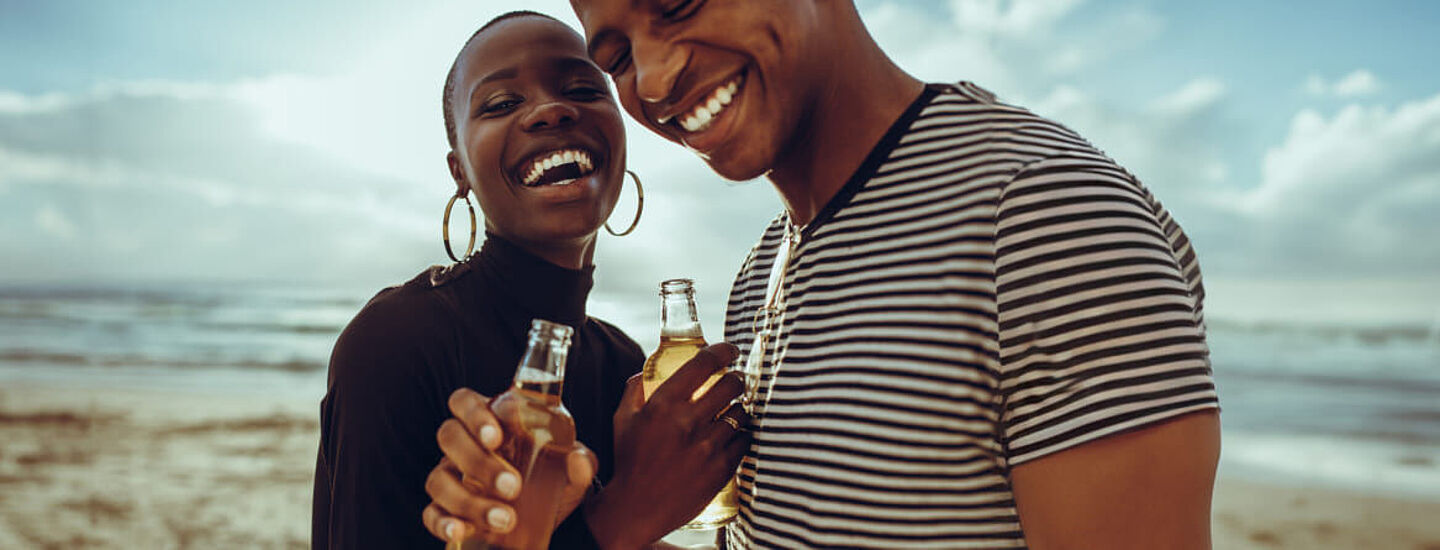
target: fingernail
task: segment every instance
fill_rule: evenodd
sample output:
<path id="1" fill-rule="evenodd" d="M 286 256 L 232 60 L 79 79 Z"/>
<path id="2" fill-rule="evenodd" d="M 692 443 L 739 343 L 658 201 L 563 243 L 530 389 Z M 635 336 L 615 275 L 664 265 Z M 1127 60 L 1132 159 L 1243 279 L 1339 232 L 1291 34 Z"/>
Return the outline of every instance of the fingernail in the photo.
<path id="1" fill-rule="evenodd" d="M 520 490 L 520 480 L 518 476 L 510 472 L 502 472 L 495 478 L 495 488 L 501 497 L 507 499 L 512 499 L 516 497 Z"/>
<path id="2" fill-rule="evenodd" d="M 500 430 L 495 426 L 487 424 L 480 429 L 479 434 L 482 444 L 492 450 L 498 447 L 501 441 L 502 436 Z"/>
<path id="3" fill-rule="evenodd" d="M 487 514 L 487 520 L 493 528 L 503 530 L 508 530 L 514 521 L 514 515 L 510 510 L 501 507 L 497 507 L 491 509 Z"/>
<path id="4" fill-rule="evenodd" d="M 442 530 L 447 540 L 452 541 L 456 539 L 456 534 L 457 525 L 455 521 L 447 519 L 442 521 Z"/>

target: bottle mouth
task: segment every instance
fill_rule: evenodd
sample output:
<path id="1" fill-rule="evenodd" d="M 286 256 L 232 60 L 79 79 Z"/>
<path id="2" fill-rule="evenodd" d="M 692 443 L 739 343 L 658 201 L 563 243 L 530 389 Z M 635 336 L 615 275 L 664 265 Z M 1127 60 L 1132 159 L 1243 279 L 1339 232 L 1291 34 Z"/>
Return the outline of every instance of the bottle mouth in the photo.
<path id="1" fill-rule="evenodd" d="M 660 283 L 660 295 L 683 293 L 693 293 L 694 289 L 694 280 L 687 278 L 679 278 L 666 280 Z"/>
<path id="2" fill-rule="evenodd" d="M 573 332 L 573 328 L 567 325 L 552 322 L 542 319 L 537 318 L 532 320 L 532 324 L 530 332 L 531 338 L 541 337 L 562 342 L 568 346 Z"/>

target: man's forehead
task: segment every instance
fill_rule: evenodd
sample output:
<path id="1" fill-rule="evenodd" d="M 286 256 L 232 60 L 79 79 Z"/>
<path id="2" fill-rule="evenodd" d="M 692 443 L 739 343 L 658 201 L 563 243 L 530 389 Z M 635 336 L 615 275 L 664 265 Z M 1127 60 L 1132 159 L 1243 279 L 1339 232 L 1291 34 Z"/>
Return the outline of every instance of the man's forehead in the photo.
<path id="1" fill-rule="evenodd" d="M 588 27 L 591 20 L 602 18 L 623 18 L 628 15 L 633 14 L 638 15 L 646 0 L 570 0 L 571 6 L 579 19 Z"/>

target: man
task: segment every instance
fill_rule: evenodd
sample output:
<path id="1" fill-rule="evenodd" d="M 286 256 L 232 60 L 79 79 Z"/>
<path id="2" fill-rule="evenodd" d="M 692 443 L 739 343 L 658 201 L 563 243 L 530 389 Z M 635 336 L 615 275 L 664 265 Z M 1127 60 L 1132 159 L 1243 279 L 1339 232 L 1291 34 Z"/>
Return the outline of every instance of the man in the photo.
<path id="1" fill-rule="evenodd" d="M 869 36 L 851 0 L 572 0 L 596 63 L 613 76 L 624 108 L 647 128 L 698 153 L 718 174 L 734 180 L 765 176 L 781 194 L 786 210 L 771 224 L 741 270 L 731 296 L 725 336 L 747 356 L 756 346 L 756 435 L 741 468 L 742 513 L 725 534 L 730 548 L 858 547 L 1209 548 L 1209 504 L 1219 446 L 1217 404 L 1205 345 L 1198 264 L 1186 236 L 1137 179 L 1065 127 L 1001 102 L 973 84 L 925 85 L 894 64 Z"/>
<path id="2" fill-rule="evenodd" d="M 623 108 L 649 129 L 698 153 L 718 174 L 731 179 L 767 178 L 782 197 L 786 210 L 767 228 L 737 276 L 727 313 L 726 337 L 749 362 L 755 437 L 739 469 L 742 511 L 721 537 L 729 548 L 1209 548 L 1209 508 L 1219 447 L 1217 403 L 1205 345 L 1200 272 L 1188 239 L 1156 199 L 1131 175 L 1067 128 L 997 100 L 973 84 L 926 85 L 894 64 L 867 33 L 852 0 L 572 0 L 595 63 L 613 76 Z"/>

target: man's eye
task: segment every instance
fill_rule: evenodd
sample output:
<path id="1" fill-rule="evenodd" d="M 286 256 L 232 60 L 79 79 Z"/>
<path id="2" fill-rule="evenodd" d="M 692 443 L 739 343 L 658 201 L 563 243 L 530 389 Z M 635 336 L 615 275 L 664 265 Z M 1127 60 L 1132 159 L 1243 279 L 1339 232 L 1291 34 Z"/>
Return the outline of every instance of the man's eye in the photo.
<path id="1" fill-rule="evenodd" d="M 618 75 L 624 72 L 628 67 L 630 60 L 630 50 L 626 48 L 614 56 L 614 60 L 604 69 L 609 74 L 614 75 Z"/>
<path id="2" fill-rule="evenodd" d="M 678 0 L 662 7 L 661 16 L 665 19 L 672 21 L 680 21 L 694 14 L 704 2 L 704 0 Z"/>

